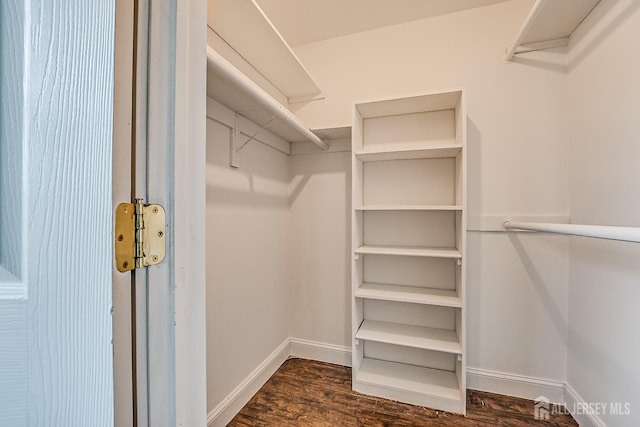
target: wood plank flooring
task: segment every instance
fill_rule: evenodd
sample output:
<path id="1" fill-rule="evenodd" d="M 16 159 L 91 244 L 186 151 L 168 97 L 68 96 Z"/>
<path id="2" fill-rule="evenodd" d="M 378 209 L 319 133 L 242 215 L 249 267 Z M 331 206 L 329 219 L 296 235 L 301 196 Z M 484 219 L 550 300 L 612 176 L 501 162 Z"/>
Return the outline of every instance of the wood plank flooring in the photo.
<path id="1" fill-rule="evenodd" d="M 533 415 L 533 401 L 471 390 L 467 394 L 467 417 L 363 395 L 351 390 L 351 368 L 303 359 L 287 360 L 229 424 L 229 426 L 324 426 L 340 427 L 373 426 L 379 427 L 394 426 L 524 426 L 538 425 L 564 427 L 579 425 L 569 415 L 551 415 L 550 421 L 535 421 Z"/>

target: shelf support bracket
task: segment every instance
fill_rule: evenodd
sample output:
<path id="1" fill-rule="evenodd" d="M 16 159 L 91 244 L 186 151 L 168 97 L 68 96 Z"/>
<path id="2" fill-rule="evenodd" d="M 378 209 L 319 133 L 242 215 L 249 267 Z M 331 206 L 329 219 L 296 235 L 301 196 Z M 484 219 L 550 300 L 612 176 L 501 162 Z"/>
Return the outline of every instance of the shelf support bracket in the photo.
<path id="1" fill-rule="evenodd" d="M 275 115 L 263 125 L 246 140 L 241 142 L 241 135 L 238 124 L 238 118 L 239 114 L 235 113 L 234 119 L 234 123 L 230 147 L 230 166 L 234 168 L 239 168 L 239 153 L 246 145 L 257 137 L 257 135 L 276 119 L 276 115 Z"/>

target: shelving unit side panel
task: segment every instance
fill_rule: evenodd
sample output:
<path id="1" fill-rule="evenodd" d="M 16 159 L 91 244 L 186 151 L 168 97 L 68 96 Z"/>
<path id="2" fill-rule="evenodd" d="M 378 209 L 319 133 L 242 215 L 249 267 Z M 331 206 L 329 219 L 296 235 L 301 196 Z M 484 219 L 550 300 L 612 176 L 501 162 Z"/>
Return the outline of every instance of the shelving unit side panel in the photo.
<path id="1" fill-rule="evenodd" d="M 363 163 L 363 205 L 455 205 L 455 162 L 453 158 L 438 158 L 431 159 L 395 160 Z"/>
<path id="2" fill-rule="evenodd" d="M 352 142 L 352 152 L 358 152 L 363 150 L 363 145 L 364 137 L 363 133 L 364 127 L 364 121 L 361 115 L 358 110 L 357 106 L 354 106 L 352 128 L 351 132 Z"/>
<path id="3" fill-rule="evenodd" d="M 358 159 L 354 156 L 352 156 L 352 206 L 351 204 L 352 211 L 355 210 L 354 207 L 362 205 L 364 201 L 363 192 L 364 185 L 363 181 L 364 177 L 364 166 L 363 162 Z"/>
<path id="4" fill-rule="evenodd" d="M 354 297 L 355 292 L 359 286 L 360 280 L 363 280 L 363 260 L 361 256 L 360 258 L 354 261 L 352 269 L 353 282 L 352 293 L 352 330 L 354 335 L 364 318 L 364 313 L 362 301 Z"/>
<path id="5" fill-rule="evenodd" d="M 363 150 L 380 149 L 394 149 L 416 147 L 424 147 L 455 144 L 455 114 L 453 109 L 447 110 L 370 118 L 364 120 L 363 137 Z"/>
<path id="6" fill-rule="evenodd" d="M 461 396 L 466 396 L 466 366 L 465 368 L 466 363 L 464 362 L 466 357 L 464 352 L 462 356 L 462 361 L 457 361 L 456 364 L 455 374 L 457 383 L 460 390 Z M 466 398 L 461 400 L 460 412 L 464 415 L 466 415 Z"/>
<path id="7" fill-rule="evenodd" d="M 462 306 L 465 307 L 464 303 L 462 300 L 462 279 L 463 281 L 462 272 L 462 265 L 457 265 L 455 268 L 455 288 L 456 292 L 460 298 L 461 300 Z M 363 280 L 367 280 L 366 279 L 363 273 Z"/>
<path id="8" fill-rule="evenodd" d="M 363 281 L 371 283 L 393 284 L 437 289 L 456 290 L 455 276 L 456 268 L 456 261 L 451 259 L 439 258 L 405 257 L 378 255 L 365 255 Z"/>
<path id="9" fill-rule="evenodd" d="M 454 247 L 456 242 L 455 223 L 456 212 L 437 211 L 427 212 L 370 211 L 364 213 L 363 223 L 364 227 L 364 245 L 414 246 L 439 247 Z"/>
<path id="10" fill-rule="evenodd" d="M 372 359 L 383 360 L 439 370 L 454 372 L 456 367 L 456 355 L 449 353 L 394 345 L 390 344 L 371 341 L 365 341 L 363 344 L 363 357 Z"/>
<path id="11" fill-rule="evenodd" d="M 457 309 L 449 307 L 433 306 L 427 306 L 423 305 L 390 301 L 374 300 L 364 300 L 364 319 L 370 320 L 427 327 L 448 330 L 455 330 L 456 325 L 455 318 Z"/>
<path id="12" fill-rule="evenodd" d="M 462 150 L 456 157 L 456 203 L 462 206 L 463 210 L 456 214 L 457 246 L 462 256 L 462 264 L 459 268 L 456 275 L 457 286 L 462 304 L 462 309 L 457 313 L 456 326 L 462 348 L 462 356 L 456 364 L 456 375 L 462 396 L 466 396 L 466 374 L 467 348 L 466 344 L 467 330 L 466 294 L 467 264 L 467 219 L 468 211 L 467 206 L 468 192 L 467 172 L 468 162 L 468 150 L 466 104 L 466 95 L 462 92 L 455 110 L 456 143 L 462 146 Z M 466 415 L 466 399 L 461 400 L 461 412 Z"/>
<path id="13" fill-rule="evenodd" d="M 463 212 L 456 212 L 454 216 L 455 220 L 453 226 L 455 229 L 455 246 L 464 258 L 465 253 L 464 252 L 464 239 L 466 232 L 466 228 L 463 222 Z"/>
<path id="14" fill-rule="evenodd" d="M 361 205 L 363 201 L 362 191 L 363 187 L 363 162 L 356 157 L 353 153 L 358 150 L 362 149 L 363 143 L 363 120 L 355 105 L 353 111 L 352 136 L 352 162 L 351 203 L 352 209 L 351 214 L 351 239 L 352 249 L 350 253 L 351 261 L 351 282 L 352 332 L 351 337 L 353 380 L 358 371 L 363 357 L 363 345 L 356 345 L 355 334 L 364 318 L 364 308 L 362 300 L 354 297 L 354 292 L 362 281 L 364 274 L 363 269 L 364 261 L 363 257 L 355 254 L 355 249 L 363 244 L 363 213 L 355 210 L 352 207 Z"/>
<path id="15" fill-rule="evenodd" d="M 465 150 L 461 150 L 455 158 L 455 204 L 457 205 L 464 206 L 465 184 L 464 158 Z"/>

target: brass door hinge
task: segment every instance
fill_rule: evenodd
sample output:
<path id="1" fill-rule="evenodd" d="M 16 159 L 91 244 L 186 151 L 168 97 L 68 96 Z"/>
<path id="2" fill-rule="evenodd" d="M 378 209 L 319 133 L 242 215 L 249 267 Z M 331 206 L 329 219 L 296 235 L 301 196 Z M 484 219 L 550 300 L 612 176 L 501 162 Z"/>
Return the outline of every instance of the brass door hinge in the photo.
<path id="1" fill-rule="evenodd" d="M 136 199 L 134 203 L 120 203 L 116 209 L 115 234 L 115 252 L 117 269 L 122 272 L 158 264 L 165 258 L 165 209 L 161 206 L 156 204 L 144 205 L 142 199 Z"/>

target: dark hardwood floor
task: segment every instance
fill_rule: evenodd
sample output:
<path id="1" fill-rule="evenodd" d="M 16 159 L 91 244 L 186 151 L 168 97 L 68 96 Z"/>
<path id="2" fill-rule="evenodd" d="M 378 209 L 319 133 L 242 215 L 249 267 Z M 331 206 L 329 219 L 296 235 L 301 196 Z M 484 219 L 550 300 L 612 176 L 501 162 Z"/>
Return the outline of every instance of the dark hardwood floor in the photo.
<path id="1" fill-rule="evenodd" d="M 400 426 L 526 426 L 537 425 L 565 427 L 578 425 L 569 415 L 551 415 L 550 421 L 535 421 L 533 414 L 533 401 L 471 390 L 467 394 L 467 417 L 363 395 L 351 391 L 351 368 L 301 359 L 289 359 L 279 369 L 228 425 L 233 426 Z"/>

